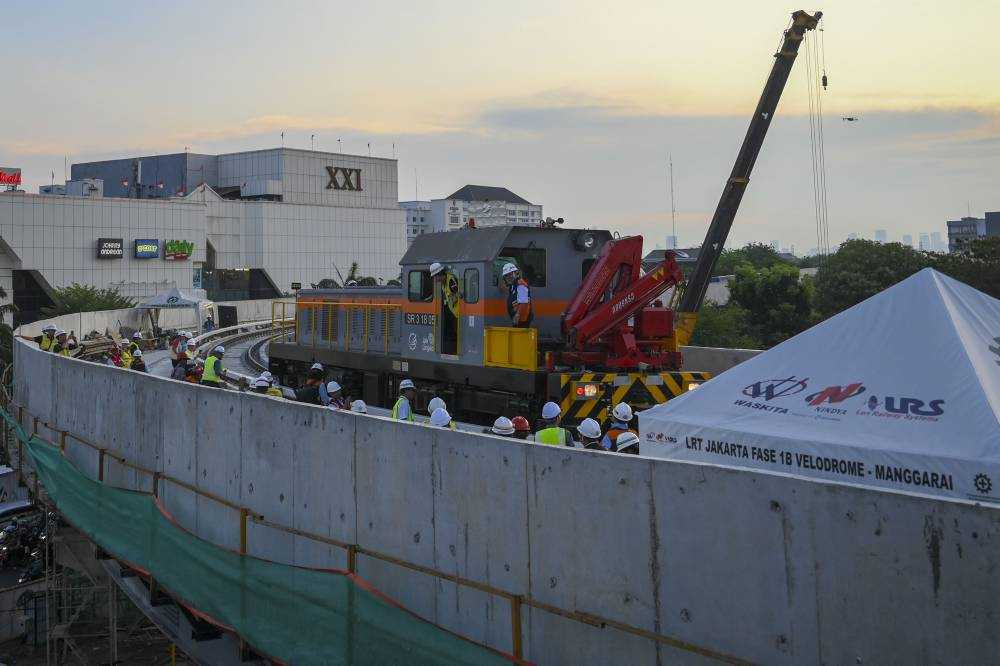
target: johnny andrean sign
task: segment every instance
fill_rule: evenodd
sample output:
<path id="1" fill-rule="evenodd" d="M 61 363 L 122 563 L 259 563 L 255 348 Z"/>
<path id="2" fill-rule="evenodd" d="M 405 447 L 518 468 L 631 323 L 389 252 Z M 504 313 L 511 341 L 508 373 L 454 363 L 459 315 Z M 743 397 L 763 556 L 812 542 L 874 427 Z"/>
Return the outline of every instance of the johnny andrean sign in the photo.
<path id="1" fill-rule="evenodd" d="M 195 249 L 195 244 L 190 241 L 179 239 L 169 239 L 162 242 L 158 239 L 134 239 L 133 246 L 133 257 L 137 259 L 149 259 L 158 258 L 162 255 L 163 259 L 169 261 L 182 261 L 190 259 Z M 98 238 L 96 246 L 96 258 L 101 259 L 120 259 L 124 257 L 124 240 L 120 238 Z"/>

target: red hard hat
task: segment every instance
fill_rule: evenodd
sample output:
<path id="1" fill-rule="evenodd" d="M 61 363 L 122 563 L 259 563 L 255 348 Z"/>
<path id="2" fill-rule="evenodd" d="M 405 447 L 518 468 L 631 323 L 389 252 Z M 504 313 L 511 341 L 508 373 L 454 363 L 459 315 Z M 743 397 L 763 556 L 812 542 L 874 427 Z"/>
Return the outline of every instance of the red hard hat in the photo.
<path id="1" fill-rule="evenodd" d="M 522 416 L 517 416 L 512 419 L 512 423 L 516 432 L 519 431 L 523 432 L 526 431 L 530 431 L 530 427 L 528 422 L 526 418 Z"/>

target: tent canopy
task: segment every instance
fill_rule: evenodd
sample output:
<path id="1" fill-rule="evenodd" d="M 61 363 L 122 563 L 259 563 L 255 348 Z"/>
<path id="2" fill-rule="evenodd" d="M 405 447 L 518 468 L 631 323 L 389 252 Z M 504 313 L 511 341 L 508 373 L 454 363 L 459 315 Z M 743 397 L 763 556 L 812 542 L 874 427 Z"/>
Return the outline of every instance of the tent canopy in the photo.
<path id="1" fill-rule="evenodd" d="M 643 453 L 656 457 L 739 466 L 969 500 L 1000 503 L 1000 301 L 933 270 L 929 268 L 708 381 L 695 390 L 640 414 Z"/>
<path id="2" fill-rule="evenodd" d="M 203 300 L 187 294 L 175 288 L 167 292 L 152 297 L 148 300 L 134 307 L 142 309 L 196 308 Z"/>

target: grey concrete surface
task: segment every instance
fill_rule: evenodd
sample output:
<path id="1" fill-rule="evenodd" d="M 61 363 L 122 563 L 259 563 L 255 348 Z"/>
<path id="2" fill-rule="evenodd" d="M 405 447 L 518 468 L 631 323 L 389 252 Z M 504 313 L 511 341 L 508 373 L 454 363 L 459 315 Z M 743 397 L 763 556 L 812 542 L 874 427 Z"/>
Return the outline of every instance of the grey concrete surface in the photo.
<path id="1" fill-rule="evenodd" d="M 991 663 L 1000 652 L 1000 635 L 995 630 L 1000 604 L 1000 509 L 752 471 L 579 450 L 568 450 L 333 411 L 266 397 L 194 386 L 38 352 L 32 344 L 16 344 L 16 400 L 68 429 L 277 521 L 534 597 L 539 601 L 607 617 L 761 663 L 792 664 Z M 504 601 L 361 556 L 358 571 L 374 585 L 428 619 L 502 649 L 510 649 L 509 609 Z M 534 609 L 524 609 L 525 657 L 541 664 L 706 663 L 704 658 L 609 629 L 581 624 Z M 164 483 L 164 504 L 182 524 L 208 540 L 233 549 L 239 542 L 238 512 Z M 293 564 L 344 567 L 342 551 L 255 525 L 249 532 L 250 553 Z M 96 476 L 96 455 L 71 445 L 68 455 L 87 473 Z M 142 482 L 108 462 L 106 477 L 131 488 Z"/>

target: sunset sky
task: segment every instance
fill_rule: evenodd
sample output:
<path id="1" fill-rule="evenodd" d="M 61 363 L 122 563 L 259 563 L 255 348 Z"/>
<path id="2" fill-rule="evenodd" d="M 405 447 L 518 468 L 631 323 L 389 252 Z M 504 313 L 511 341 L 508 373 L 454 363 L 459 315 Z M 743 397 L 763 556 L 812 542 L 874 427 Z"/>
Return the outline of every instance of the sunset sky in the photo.
<path id="1" fill-rule="evenodd" d="M 62 177 L 63 163 L 185 150 L 209 153 L 278 146 L 284 130 L 286 145 L 308 148 L 313 133 L 319 149 L 355 152 L 399 157 L 400 199 L 443 197 L 466 183 L 504 185 L 574 225 L 646 234 L 649 246 L 662 245 L 670 227 L 667 155 L 674 157 L 679 236 L 683 244 L 699 244 L 722 189 L 791 10 L 799 8 L 779 2 L 537 2 L 193 2 L 5 2 L 0 30 L 5 62 L 0 165 L 23 167 L 26 190 Z M 831 238 L 887 228 L 890 237 L 944 230 L 944 220 L 1000 208 L 1000 72 L 1000 2 L 957 0 L 953 2 L 836 0 L 822 9 L 829 89 L 823 96 Z M 779 240 L 801 253 L 815 245 L 805 58 L 799 58 L 756 168 L 730 243 Z"/>

